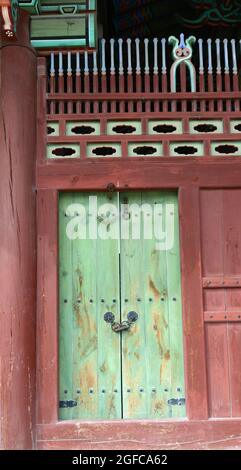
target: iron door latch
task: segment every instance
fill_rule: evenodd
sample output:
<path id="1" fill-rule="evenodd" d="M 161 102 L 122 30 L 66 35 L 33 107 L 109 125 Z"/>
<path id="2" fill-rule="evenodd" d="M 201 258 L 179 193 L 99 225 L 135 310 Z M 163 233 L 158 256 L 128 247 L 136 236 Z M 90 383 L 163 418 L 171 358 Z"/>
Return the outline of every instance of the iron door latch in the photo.
<path id="1" fill-rule="evenodd" d="M 132 311 L 130 312 L 129 312 L 127 316 L 127 320 L 120 322 L 122 323 L 115 322 L 115 317 L 113 313 L 111 312 L 106 312 L 104 316 L 104 321 L 108 323 L 110 323 L 112 329 L 115 333 L 119 333 L 124 331 L 128 331 L 132 325 L 132 324 L 138 320 L 138 315 L 136 312 Z"/>

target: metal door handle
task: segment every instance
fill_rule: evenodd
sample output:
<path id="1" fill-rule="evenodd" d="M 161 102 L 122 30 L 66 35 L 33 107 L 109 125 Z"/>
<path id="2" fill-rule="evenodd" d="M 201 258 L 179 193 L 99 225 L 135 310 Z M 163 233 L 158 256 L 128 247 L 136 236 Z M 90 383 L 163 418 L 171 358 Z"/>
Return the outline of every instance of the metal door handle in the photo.
<path id="1" fill-rule="evenodd" d="M 132 325 L 132 324 L 138 320 L 138 315 L 136 312 L 132 311 L 130 312 L 129 312 L 127 316 L 127 320 L 120 322 L 122 323 L 115 322 L 115 317 L 113 313 L 111 312 L 106 312 L 104 316 L 104 321 L 111 324 L 112 331 L 116 332 L 114 333 L 119 333 L 124 331 L 128 331 Z"/>

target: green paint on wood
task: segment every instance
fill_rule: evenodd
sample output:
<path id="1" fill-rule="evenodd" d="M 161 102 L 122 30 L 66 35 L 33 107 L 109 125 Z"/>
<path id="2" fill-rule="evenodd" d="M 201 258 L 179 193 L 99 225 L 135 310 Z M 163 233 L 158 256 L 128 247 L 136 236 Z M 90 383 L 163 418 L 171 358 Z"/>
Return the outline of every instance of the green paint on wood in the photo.
<path id="1" fill-rule="evenodd" d="M 231 119 L 230 122 L 230 132 L 233 133 L 239 133 L 240 135 L 241 131 L 241 120 L 237 120 Z"/>
<path id="2" fill-rule="evenodd" d="M 141 121 L 127 120 L 124 120 L 120 121 L 108 121 L 107 124 L 107 134 L 110 135 L 141 135 L 142 133 L 142 128 Z"/>
<path id="3" fill-rule="evenodd" d="M 222 133 L 224 132 L 223 125 L 223 120 L 219 119 L 219 120 L 210 119 L 202 120 L 204 119 L 196 120 L 192 120 L 192 118 L 189 122 L 189 129 L 191 134 L 197 134 L 204 133 L 202 134 L 217 133 Z"/>
<path id="4" fill-rule="evenodd" d="M 50 121 L 48 122 L 47 123 L 47 135 L 50 136 L 59 136 L 59 123 L 57 122 Z"/>
<path id="5" fill-rule="evenodd" d="M 235 141 L 231 140 L 233 141 L 219 141 L 211 142 L 211 154 L 214 156 L 221 156 L 225 155 L 236 156 L 241 156 L 241 141 Z"/>
<path id="6" fill-rule="evenodd" d="M 163 147 L 161 143 L 151 142 L 137 142 L 133 143 L 129 143 L 128 148 L 128 155 L 131 157 L 159 157 L 163 156 Z"/>
<path id="7" fill-rule="evenodd" d="M 66 124 L 66 135 L 76 135 L 81 136 L 96 135 L 100 135 L 100 122 L 98 121 L 68 121 Z"/>
<path id="8" fill-rule="evenodd" d="M 80 156 L 80 148 L 79 144 L 71 144 L 63 143 L 61 144 L 48 144 L 47 147 L 47 158 L 50 159 L 63 158 L 61 159 L 75 158 L 79 158 Z"/>
<path id="9" fill-rule="evenodd" d="M 133 206 L 142 204 L 144 214 L 141 222 L 142 230 L 141 240 L 121 240 L 121 302 L 123 315 L 125 319 L 129 311 L 133 310 L 138 313 L 139 319 L 128 334 L 122 334 L 123 376 L 123 417 L 127 419 L 154 418 L 165 418 L 185 415 L 185 406 L 168 406 L 168 399 L 184 397 L 184 385 L 182 331 L 180 284 L 179 242 L 178 231 L 178 210 L 177 197 L 175 193 L 164 193 L 147 192 L 143 193 L 130 193 L 121 195 L 121 201 L 126 201 L 134 207 L 129 216 L 136 229 L 136 220 L 138 213 L 138 206 Z M 167 233 L 168 237 L 173 238 L 174 245 L 169 249 L 158 250 L 157 240 L 151 236 L 155 230 L 162 244 L 163 234 Z M 165 206 L 168 202 L 172 215 L 165 216 Z M 161 213 L 154 227 L 153 205 L 157 216 Z M 144 219 L 149 226 L 150 235 L 146 224 L 146 235 L 143 227 Z M 173 219 L 175 224 L 173 229 Z"/>
<path id="10" fill-rule="evenodd" d="M 60 267 L 59 273 L 60 285 L 60 400 L 69 400 L 77 401 L 77 406 L 70 409 L 60 409 L 60 419 L 112 419 L 121 418 L 121 409 L 120 336 L 113 333 L 109 325 L 102 319 L 106 311 L 112 311 L 118 322 L 119 318 L 119 261 L 118 240 L 85 239 L 84 226 L 88 234 L 91 225 L 97 224 L 96 216 L 88 208 L 89 197 L 94 195 L 78 193 L 61 194 L 59 207 L 60 221 L 59 227 Z M 99 214 L 104 231 L 109 221 L 107 211 L 112 210 L 110 206 L 103 206 L 110 203 L 107 194 L 98 195 L 98 205 L 103 207 Z M 70 240 L 66 234 L 66 227 L 70 222 L 76 230 L 81 230 L 83 239 Z M 113 218 L 111 230 L 115 230 L 119 219 Z M 66 217 L 66 213 L 73 216 Z M 68 395 L 64 394 L 68 389 Z"/>
<path id="11" fill-rule="evenodd" d="M 153 135 L 163 135 L 168 134 L 166 135 L 173 134 L 181 134 L 183 133 L 183 129 L 182 120 L 174 120 L 167 119 L 163 120 L 149 120 L 148 123 L 148 134 Z"/>
<path id="12" fill-rule="evenodd" d="M 55 47 L 68 47 L 75 46 L 95 48 L 97 44 L 97 31 L 96 12 L 80 12 L 80 14 L 74 14 L 80 7 L 73 4 L 72 6 L 43 7 L 50 13 L 54 12 L 57 13 L 56 9 L 60 11 L 60 14 L 47 14 L 31 17 L 31 42 L 33 46 L 38 48 Z"/>
<path id="13" fill-rule="evenodd" d="M 86 19 L 85 15 L 74 15 L 69 16 L 61 15 L 51 15 L 47 16 L 45 15 L 43 16 L 37 16 L 31 18 L 31 39 L 44 39 L 48 38 L 52 39 L 71 38 L 77 38 L 86 35 Z"/>
<path id="14" fill-rule="evenodd" d="M 203 156 L 204 154 L 204 147 L 202 142 L 190 141 L 188 142 L 172 142 L 169 144 L 170 150 L 170 156 L 177 156 L 175 157 L 183 156 L 194 157 Z"/>
<path id="15" fill-rule="evenodd" d="M 172 399 L 184 398 L 184 366 L 182 336 L 182 318 L 177 194 L 172 192 L 132 192 L 119 194 L 97 193 L 98 218 L 88 205 L 90 193 L 61 193 L 59 208 L 59 243 L 60 265 L 59 271 L 60 303 L 60 401 L 73 400 L 77 406 L 60 410 L 60 419 L 141 419 L 181 417 L 185 416 L 185 407 L 167 403 Z M 112 312 L 117 322 L 126 320 L 130 311 L 138 312 L 139 319 L 129 330 L 119 334 L 112 331 L 111 326 L 103 320 L 105 312 Z M 99 237 L 85 237 L 84 226 L 89 235 L 89 228 L 97 223 Z M 66 228 L 70 223 L 75 229 L 75 240 L 70 240 L 66 235 Z M 119 200 L 123 204 L 120 218 L 118 212 Z M 138 238 L 138 223 L 142 229 Z M 143 214 L 138 211 L 141 205 Z M 127 228 L 130 222 L 130 234 Z M 153 212 L 156 216 L 154 224 Z"/>
<path id="16" fill-rule="evenodd" d="M 112 143 L 106 144 L 108 143 L 95 143 L 91 144 L 87 144 L 87 157 L 102 158 L 110 158 L 117 157 L 117 158 L 122 156 L 122 153 L 121 144 L 117 143 Z"/>

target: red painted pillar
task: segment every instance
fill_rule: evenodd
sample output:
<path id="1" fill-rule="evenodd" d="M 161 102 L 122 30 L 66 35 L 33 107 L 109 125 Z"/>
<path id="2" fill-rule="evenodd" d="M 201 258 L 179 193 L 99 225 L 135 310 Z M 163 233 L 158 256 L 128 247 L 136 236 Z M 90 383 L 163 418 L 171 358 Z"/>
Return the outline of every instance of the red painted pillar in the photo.
<path id="1" fill-rule="evenodd" d="M 0 449 L 30 449 L 34 447 L 35 371 L 35 321 L 36 307 L 35 303 L 36 285 L 36 235 L 35 212 L 35 183 L 36 93 L 36 52 L 29 46 L 29 15 L 22 11 L 18 25 L 17 40 L 10 43 L 4 42 L 0 44 L 0 182 Z"/>

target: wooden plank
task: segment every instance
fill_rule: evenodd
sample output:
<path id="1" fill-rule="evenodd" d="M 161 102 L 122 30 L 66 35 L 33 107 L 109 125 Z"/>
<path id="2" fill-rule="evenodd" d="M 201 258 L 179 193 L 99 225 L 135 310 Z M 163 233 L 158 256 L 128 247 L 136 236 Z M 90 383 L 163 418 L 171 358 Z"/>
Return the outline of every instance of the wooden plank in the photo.
<path id="1" fill-rule="evenodd" d="M 228 123 L 229 119 L 236 119 L 240 120 L 240 112 L 236 111 L 229 113 L 225 113 L 225 117 L 222 111 L 215 111 L 211 113 L 207 112 L 188 111 L 185 116 L 189 119 L 189 118 L 206 120 L 207 119 L 216 119 L 220 118 Z M 164 111 L 161 114 L 161 120 L 172 119 L 174 116 L 174 119 L 181 119 L 185 118 L 181 111 L 172 112 L 172 114 L 170 117 L 170 112 Z M 50 114 L 47 114 L 47 120 L 65 119 L 69 120 L 69 115 L 59 113 L 54 115 Z M 160 119 L 160 113 L 155 111 L 156 112 L 145 112 L 145 119 Z M 127 114 L 125 113 L 116 113 L 114 112 L 109 114 L 118 120 L 122 119 L 126 120 Z M 128 114 L 128 119 L 140 119 L 140 113 L 135 111 Z M 94 119 L 103 119 L 103 113 L 98 113 L 98 112 L 94 114 Z M 70 119 L 79 121 L 79 115 L 77 112 L 76 114 L 72 114 Z M 93 120 L 93 113 L 85 114 L 84 119 L 88 119 Z M 228 132 L 229 127 L 226 124 L 225 128 L 225 132 Z M 81 93 L 79 91 L 79 96 Z"/>
<path id="2" fill-rule="evenodd" d="M 91 233 L 91 227 L 98 226 L 96 218 L 95 206 L 89 208 L 89 196 L 96 197 L 96 209 L 101 209 L 105 212 L 99 215 L 102 226 L 106 229 L 108 206 L 109 200 L 106 194 L 97 195 L 80 193 L 61 194 L 64 207 L 61 207 L 63 219 L 60 234 L 60 253 L 62 282 L 60 277 L 60 297 L 62 301 L 60 305 L 60 340 L 60 376 L 64 384 L 62 394 L 69 383 L 72 388 L 70 399 L 78 403 L 74 408 L 61 410 L 61 419 L 114 419 L 121 417 L 120 358 L 120 341 L 119 336 L 113 333 L 109 324 L 104 321 L 103 317 L 106 311 L 112 311 L 118 322 L 119 314 L 119 293 L 118 240 L 97 238 L 96 233 Z M 71 217 L 65 218 L 67 209 L 79 214 L 76 220 L 72 219 L 74 223 L 79 224 L 79 238 L 70 241 L 66 236 L 66 227 L 71 221 Z M 114 216 L 112 231 L 119 221 Z M 76 205 L 72 209 L 68 208 L 71 203 Z M 86 219 L 86 234 L 83 228 Z M 114 202 L 117 196 L 113 194 Z M 67 314 L 67 319 L 65 319 L 65 309 Z"/>
<path id="3" fill-rule="evenodd" d="M 239 276 L 221 276 L 215 277 L 211 276 L 213 277 L 204 277 L 203 280 L 203 287 L 212 289 L 217 288 L 232 287 L 236 288 L 240 286 L 241 286 L 241 277 Z"/>
<path id="4" fill-rule="evenodd" d="M 89 93 L 84 95 L 77 93 L 68 94 L 66 93 L 57 93 L 53 94 L 47 93 L 45 98 L 48 100 L 58 100 L 89 101 L 124 101 L 132 100 L 134 101 L 139 100 L 143 102 L 150 100 L 157 100 L 161 102 L 165 100 L 176 101 L 185 100 L 189 101 L 196 100 L 205 100 L 209 101 L 213 99 L 240 99 L 241 93 L 240 91 L 234 91 L 232 92 L 226 92 L 218 93 L 218 97 L 216 92 L 197 92 L 193 93 L 187 92 L 183 92 L 171 93 L 167 92 L 155 93 L 151 92 L 143 94 L 142 92 L 132 93 L 117 93 L 113 94 L 104 92 L 95 94 Z M 207 115 L 205 112 L 205 116 Z"/>
<path id="5" fill-rule="evenodd" d="M 241 427 L 241 419 L 232 420 L 227 418 L 214 420 L 198 421 L 179 420 L 173 422 L 172 420 L 166 421 L 154 420 L 156 421 L 125 421 L 93 423 L 90 422 L 86 423 L 84 421 L 80 427 L 78 422 L 63 423 L 47 426 L 37 426 L 37 444 L 39 448 L 86 450 L 107 449 L 119 450 L 120 448 L 125 450 L 132 449 L 138 449 L 142 450 L 147 448 L 154 449 L 167 448 L 167 446 L 173 446 L 177 449 L 181 449 L 183 444 L 188 448 L 199 448 L 201 444 L 209 444 L 210 447 L 216 443 L 221 443 L 223 449 L 228 446 L 230 441 L 240 443 Z"/>
<path id="6" fill-rule="evenodd" d="M 177 407 L 168 405 L 168 400 L 172 398 L 171 374 L 172 360 L 170 348 L 170 325 L 168 303 L 169 295 L 167 277 L 167 258 L 165 246 L 158 247 L 156 243 L 163 243 L 163 232 L 166 236 L 167 230 L 167 224 L 165 214 L 166 192 L 142 192 L 141 197 L 142 204 L 149 204 L 152 217 L 151 224 L 148 215 L 148 206 L 145 212 L 145 217 L 143 221 L 147 224 L 149 223 L 153 233 L 149 240 L 143 237 L 142 242 L 143 271 L 144 279 L 145 318 L 146 338 L 146 349 L 145 353 L 146 359 L 147 381 L 148 391 L 147 395 L 148 405 L 148 411 L 147 418 L 172 418 L 173 412 Z M 158 218 L 158 223 L 154 218 Z"/>
<path id="7" fill-rule="evenodd" d="M 232 323 L 227 326 L 229 345 L 229 350 L 230 372 L 230 384 L 231 404 L 232 408 L 231 415 L 233 418 L 237 418 L 241 416 L 241 385 L 240 362 L 241 334 L 241 323 L 235 323 L 237 324 Z"/>
<path id="8" fill-rule="evenodd" d="M 179 134 L 148 134 L 145 132 L 139 135 L 134 135 L 112 134 L 107 136 L 105 132 L 101 135 L 88 135 L 87 137 L 84 135 L 67 135 L 53 136 L 49 135 L 47 138 L 47 143 L 69 143 L 71 142 L 76 143 L 77 141 L 90 143 L 109 142 L 128 142 L 132 143 L 139 142 L 160 142 L 160 140 L 164 142 L 183 142 L 196 143 L 202 142 L 228 141 L 234 144 L 239 144 L 241 140 L 241 136 L 237 134 L 224 133 L 220 134 L 201 134 L 196 133 L 192 134 L 185 133 L 181 135 Z M 203 159 L 210 155 L 208 152 Z M 132 122 L 129 120 L 128 124 Z M 215 161 L 216 159 L 217 155 L 215 155 Z"/>
<path id="9" fill-rule="evenodd" d="M 185 376 L 187 403 L 187 414 L 190 419 L 208 419 L 208 408 L 207 385 L 204 330 L 203 317 L 202 288 L 201 282 L 202 276 L 201 268 L 200 237 L 200 218 L 199 195 L 199 189 L 194 187 L 182 187 L 179 191 L 179 197 L 181 249 L 182 286 L 183 298 L 184 347 L 185 353 Z"/>
<path id="10" fill-rule="evenodd" d="M 123 395 L 123 418 L 145 418 L 148 414 L 146 397 L 148 394 L 147 372 L 146 367 L 147 335 L 145 323 L 145 308 L 144 295 L 145 291 L 143 257 L 143 247 L 140 239 L 133 239 L 134 235 L 134 227 L 138 228 L 139 215 L 138 211 L 141 205 L 141 193 L 123 193 L 120 198 L 121 204 L 133 206 L 133 210 L 124 211 L 121 218 L 121 234 L 128 221 L 132 223 L 130 232 L 129 239 L 121 239 L 120 248 L 121 289 L 121 310 L 122 320 L 126 320 L 127 315 L 130 311 L 134 311 L 138 313 L 138 318 L 137 322 L 133 324 L 130 330 L 122 333 L 122 373 Z M 134 204 L 136 207 L 134 211 Z"/>
<path id="11" fill-rule="evenodd" d="M 238 189 L 228 190 L 223 191 L 223 224 L 224 242 L 223 246 L 224 268 L 224 275 L 231 275 L 233 276 L 241 274 L 241 238 L 240 221 L 238 216 L 237 218 L 237 214 L 239 214 L 241 202 L 241 191 Z"/>
<path id="12" fill-rule="evenodd" d="M 229 322 L 240 322 L 241 320 L 241 310 L 239 311 L 234 312 L 220 311 L 212 311 L 204 312 L 204 321 L 207 322 L 220 322 L 224 323 Z"/>
<path id="13" fill-rule="evenodd" d="M 212 289 L 203 289 L 203 296 L 204 310 L 207 311 L 216 312 L 221 311 L 225 312 L 226 308 L 225 296 L 226 292 L 225 289 L 218 288 L 214 288 Z"/>
<path id="14" fill-rule="evenodd" d="M 171 236 L 172 230 L 174 230 L 173 246 L 166 251 L 167 273 L 167 287 L 168 297 L 169 319 L 169 330 L 171 373 L 171 398 L 185 398 L 184 369 L 183 335 L 182 306 L 181 278 L 180 267 L 179 231 L 179 213 L 177 193 L 167 192 L 165 195 L 165 203 L 170 205 L 171 218 L 167 217 L 166 220 L 166 229 L 167 239 L 169 240 Z M 172 406 L 172 417 L 182 417 L 186 416 L 186 406 Z"/>
<path id="15" fill-rule="evenodd" d="M 78 406 L 74 410 L 74 419 L 99 419 L 99 399 L 98 376 L 98 329 L 97 306 L 97 277 L 98 275 L 96 267 L 97 251 L 96 239 L 90 239 L 88 235 L 89 226 L 92 216 L 88 217 L 89 211 L 88 202 L 89 194 L 77 193 L 72 193 L 72 202 L 77 205 L 75 211 L 78 215 L 79 221 L 76 219 L 79 231 L 77 239 L 71 241 L 73 253 L 72 270 L 73 293 L 74 325 L 73 364 L 74 364 L 73 377 L 75 398 L 78 402 Z M 83 213 L 79 206 L 82 205 Z"/>
<path id="16" fill-rule="evenodd" d="M 228 347 L 227 325 L 219 323 L 221 324 L 206 324 L 206 342 L 207 348 L 208 378 L 209 406 L 210 417 L 231 417 L 229 382 L 229 370 Z"/>
<path id="17" fill-rule="evenodd" d="M 97 296 L 98 342 L 98 379 L 99 401 L 99 417 L 103 419 L 116 419 L 121 418 L 122 414 L 121 365 L 121 359 L 120 354 L 121 340 L 120 336 L 112 331 L 111 326 L 104 321 L 104 316 L 106 312 L 112 312 L 115 316 L 115 322 L 120 322 L 120 292 L 119 269 L 119 220 L 117 212 L 117 194 L 107 193 L 97 194 L 99 211 L 104 214 L 110 213 L 110 216 L 104 216 L 102 224 L 106 228 L 105 233 L 113 238 L 104 239 L 98 238 L 96 245 L 96 278 Z M 102 205 L 102 211 L 99 210 Z"/>
<path id="18" fill-rule="evenodd" d="M 223 275 L 223 250 L 222 243 L 223 245 L 222 217 L 223 219 L 222 210 L 223 206 L 222 199 L 222 190 L 202 190 L 200 196 L 201 220 L 201 234 L 202 256 L 203 275 L 207 277 L 208 276 Z"/>
<path id="19" fill-rule="evenodd" d="M 107 161 L 103 159 L 96 161 L 87 161 L 66 163 L 65 161 L 52 162 L 37 168 L 37 188 L 42 189 L 85 190 L 105 190 L 107 186 L 110 182 L 120 189 L 156 189 L 175 188 L 187 185 L 198 186 L 209 188 L 240 187 L 240 178 L 239 174 L 240 170 L 241 159 L 230 159 L 230 157 L 226 157 L 203 160 L 203 157 L 195 161 L 189 157 L 166 159 L 160 159 L 134 158 L 117 159 L 111 161 Z"/>
<path id="20" fill-rule="evenodd" d="M 121 286 L 122 302 L 125 319 L 129 310 L 135 310 L 139 316 L 138 321 L 131 328 L 130 332 L 122 334 L 123 354 L 123 418 L 164 418 L 185 415 L 185 408 L 177 405 L 169 405 L 168 400 L 172 398 L 183 398 L 184 387 L 182 333 L 182 324 L 180 304 L 181 298 L 178 248 L 178 216 L 176 194 L 149 192 L 141 193 L 122 193 L 121 202 L 128 200 L 129 205 L 136 204 L 143 210 L 145 215 L 141 218 L 141 240 L 121 240 Z M 153 236 L 154 230 L 158 230 L 159 242 L 163 231 L 163 217 L 159 217 L 159 226 L 153 218 L 154 209 L 161 211 L 165 221 L 165 206 L 166 200 L 174 204 L 173 213 L 176 212 L 175 244 L 168 255 L 164 246 L 157 248 L 158 239 Z M 174 309 L 175 317 L 171 323 L 169 317 L 169 310 L 171 303 L 175 303 Z M 135 218 L 138 214 L 138 206 L 130 212 L 131 222 L 135 224 Z M 171 237 L 172 226 L 164 227 L 164 233 Z M 148 233 L 146 225 L 144 230 L 144 222 L 149 224 L 150 233 Z M 169 272 L 169 283 L 167 279 L 167 268 Z M 136 221 L 135 227 L 139 226 Z"/>
<path id="21" fill-rule="evenodd" d="M 192 440 L 187 443 L 180 443 L 176 441 L 171 443 L 169 442 L 165 444 L 165 451 L 170 450 L 178 451 L 183 450 L 197 450 L 201 451 L 214 450 L 220 451 L 227 450 L 240 450 L 241 446 L 241 441 L 240 437 L 233 438 L 229 437 L 212 442 L 207 440 L 204 442 L 199 442 L 190 437 Z M 39 442 L 38 446 L 38 450 L 93 450 L 119 450 L 119 443 L 109 443 L 108 441 L 104 443 L 99 442 L 95 444 L 91 443 L 85 444 L 85 447 L 82 447 L 82 441 L 54 441 Z M 127 450 L 143 450 L 143 444 L 138 442 L 127 440 L 121 440 L 122 449 Z M 160 445 L 156 444 L 156 445 L 145 443 L 145 449 L 160 451 Z M 163 462 L 165 459 L 165 454 L 163 454 Z"/>
<path id="22" fill-rule="evenodd" d="M 37 198 L 38 238 L 38 296 L 37 329 L 38 333 L 37 338 L 37 421 L 39 424 L 56 422 L 58 418 L 58 249 L 57 245 L 58 235 L 58 195 L 56 191 L 39 191 Z"/>
<path id="23" fill-rule="evenodd" d="M 73 381 L 73 352 L 74 346 L 73 342 L 74 326 L 73 319 L 74 315 L 73 304 L 73 284 L 72 280 L 73 256 L 72 243 L 68 241 L 66 233 L 66 227 L 69 221 L 67 210 L 72 201 L 72 193 L 60 194 L 59 201 L 59 215 L 58 219 L 59 233 L 59 326 L 58 324 L 59 335 L 59 401 L 69 401 L 74 400 Z M 73 408 L 59 408 L 59 420 L 72 419 L 73 415 Z"/>

